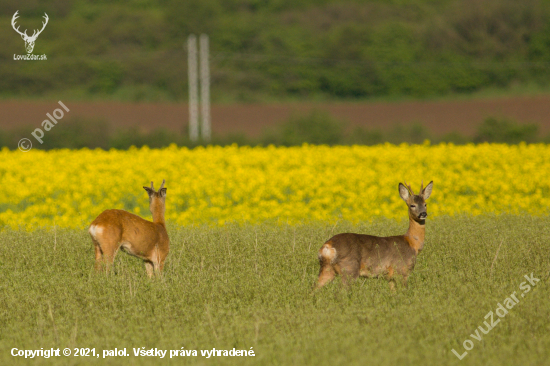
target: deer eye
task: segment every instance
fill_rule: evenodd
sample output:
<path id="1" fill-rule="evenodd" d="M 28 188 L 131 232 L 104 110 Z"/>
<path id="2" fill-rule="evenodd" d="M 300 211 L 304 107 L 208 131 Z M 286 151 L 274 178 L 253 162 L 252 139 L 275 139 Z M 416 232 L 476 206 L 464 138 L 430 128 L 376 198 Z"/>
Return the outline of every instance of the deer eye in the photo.
<path id="1" fill-rule="evenodd" d="M 410 205 L 411 208 L 415 208 L 417 206 L 415 205 Z"/>

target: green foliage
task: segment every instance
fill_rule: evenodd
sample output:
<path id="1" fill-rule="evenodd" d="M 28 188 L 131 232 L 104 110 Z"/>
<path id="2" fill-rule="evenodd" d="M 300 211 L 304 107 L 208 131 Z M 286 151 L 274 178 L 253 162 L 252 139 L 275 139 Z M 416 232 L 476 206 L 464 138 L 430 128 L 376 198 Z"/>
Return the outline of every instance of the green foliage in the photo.
<path id="1" fill-rule="evenodd" d="M 11 349 L 94 348 L 102 356 L 102 351 L 126 348 L 131 355 L 123 362 L 138 365 L 205 364 L 199 350 L 254 348 L 254 358 L 220 357 L 206 361 L 224 365 L 364 365 L 366 360 L 375 365 L 416 364 L 523 365 L 545 364 L 550 357 L 550 333 L 545 319 L 550 318 L 549 297 L 550 255 L 547 246 L 550 236 L 549 217 L 504 216 L 442 217 L 428 221 L 425 246 L 405 289 L 397 280 L 397 291 L 393 293 L 384 279 L 358 279 L 348 288 L 343 287 L 340 278 L 313 294 L 311 290 L 319 270 L 317 251 L 325 240 L 340 232 L 355 232 L 387 236 L 406 232 L 406 223 L 383 219 L 356 225 L 341 221 L 335 224 L 315 222 L 294 226 L 278 223 L 218 227 L 181 227 L 168 224 L 171 248 L 162 278 L 148 280 L 142 260 L 119 251 L 111 275 L 93 273 L 94 253 L 89 234 L 84 230 L 45 229 L 30 233 L 6 229 L 0 233 L 0 323 L 0 364 L 29 365 L 29 359 L 11 357 Z M 133 348 L 198 350 L 199 356 L 175 360 L 133 356 Z M 490 310 L 500 322 L 487 334 L 479 332 L 482 342 L 471 338 Z M 515 291 L 519 301 L 503 319 L 495 315 L 496 307 Z M 519 286 L 531 272 L 540 281 L 522 298 Z M 464 352 L 462 344 L 467 338 L 474 342 L 474 347 L 461 362 L 450 350 Z M 74 364 L 76 358 L 63 356 L 47 360 L 47 364 Z M 99 364 L 96 358 L 78 357 L 78 365 Z M 98 361 L 107 364 L 121 364 L 120 357 Z"/>
<path id="2" fill-rule="evenodd" d="M 397 97 L 404 96 L 425 97 L 534 83 L 547 87 L 550 83 L 548 64 L 550 60 L 550 2 L 542 0 L 479 0 L 407 1 L 263 0 L 144 1 L 113 2 L 63 1 L 27 2 L 19 20 L 20 24 L 29 29 L 40 27 L 44 11 L 50 15 L 50 23 L 37 42 L 35 54 L 47 54 L 48 62 L 6 62 L 0 65 L 0 97 L 53 96 L 62 92 L 82 98 L 97 97 L 131 100 L 180 100 L 186 97 L 187 78 L 185 40 L 190 33 L 210 35 L 212 87 L 213 101 L 339 98 L 354 99 L 378 96 Z M 0 33 L 0 56 L 7 60 L 24 52 L 22 40 L 14 31 Z M 22 6 L 16 0 L 5 0 L 0 6 L 3 22 L 8 25 L 12 14 Z"/>
<path id="3" fill-rule="evenodd" d="M 90 84 L 90 91 L 94 93 L 112 94 L 120 85 L 123 78 L 123 72 L 122 67 L 118 64 L 113 62 L 109 63 L 103 62 L 101 63 L 97 63 L 93 68 L 93 73 L 94 75 L 91 83 Z"/>
<path id="4" fill-rule="evenodd" d="M 46 149 L 66 148 L 77 149 L 85 147 L 99 147 L 105 149 L 109 147 L 109 142 L 108 125 L 105 121 L 99 120 L 91 120 L 75 118 L 62 121 L 62 125 L 58 124 L 49 131 L 45 132 L 44 143 L 39 147 Z"/>
<path id="5" fill-rule="evenodd" d="M 424 141 L 433 139 L 433 137 L 421 123 L 414 123 L 409 125 L 397 125 L 390 129 L 385 131 L 376 128 L 370 129 L 358 127 L 354 129 L 346 136 L 345 141 L 348 144 L 371 145 L 381 144 L 386 142 L 396 144 L 404 143 L 419 144 L 423 143 Z"/>
<path id="6" fill-rule="evenodd" d="M 481 123 L 473 136 L 466 136 L 454 131 L 442 136 L 435 135 L 420 122 L 403 125 L 397 125 L 387 129 L 358 127 L 350 127 L 346 121 L 337 119 L 325 111 L 313 110 L 306 114 L 297 114 L 274 128 L 266 130 L 259 138 L 252 138 L 242 134 L 214 135 L 210 142 L 201 141 L 191 142 L 187 136 L 186 129 L 180 134 L 162 128 L 150 131 L 141 130 L 137 128 L 121 129 L 114 129 L 104 120 L 78 118 L 69 118 L 48 131 L 44 131 L 43 143 L 39 145 L 30 134 L 35 128 L 30 126 L 10 131 L 0 131 L 0 147 L 17 148 L 19 140 L 24 137 L 32 139 L 33 147 L 47 150 L 63 148 L 77 149 L 82 148 L 127 149 L 133 146 L 140 147 L 145 145 L 154 148 L 166 147 L 172 144 L 190 147 L 203 146 L 208 144 L 224 146 L 233 144 L 253 146 L 259 145 L 298 146 L 304 143 L 322 145 L 374 145 L 386 143 L 399 144 L 403 143 L 420 144 L 429 139 L 433 143 L 446 142 L 458 144 L 492 142 L 508 144 L 550 142 L 550 135 L 544 137 L 539 134 L 537 124 L 522 124 L 506 119 L 488 118 Z"/>
<path id="7" fill-rule="evenodd" d="M 263 140 L 264 144 L 272 144 L 286 146 L 293 146 L 300 145 L 305 142 L 313 144 L 320 144 L 333 145 L 342 143 L 344 134 L 344 126 L 342 122 L 335 119 L 327 113 L 314 110 L 309 115 L 295 116 L 280 126 L 278 131 L 267 136 Z"/>
<path id="8" fill-rule="evenodd" d="M 505 119 L 500 120 L 495 118 L 487 118 L 478 128 L 477 134 L 474 138 L 475 142 L 495 142 L 516 144 L 522 142 L 526 142 L 528 143 L 537 141 L 538 126 L 534 124 L 521 124 Z"/>
<path id="9" fill-rule="evenodd" d="M 162 129 L 155 130 L 151 132 L 142 132 L 135 128 L 125 130 L 120 130 L 114 133 L 109 139 L 110 147 L 117 149 L 127 149 L 131 146 L 136 146 L 140 147 L 146 145 L 152 148 L 166 147 L 172 143 L 180 144 L 183 142 L 180 135 L 175 135 L 169 131 Z"/>

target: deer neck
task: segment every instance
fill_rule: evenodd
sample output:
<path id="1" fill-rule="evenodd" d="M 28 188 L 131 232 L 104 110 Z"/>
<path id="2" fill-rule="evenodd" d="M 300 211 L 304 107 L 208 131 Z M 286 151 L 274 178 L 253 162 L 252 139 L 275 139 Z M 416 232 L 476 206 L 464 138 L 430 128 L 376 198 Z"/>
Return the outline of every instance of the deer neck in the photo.
<path id="1" fill-rule="evenodd" d="M 423 249 L 425 237 L 425 220 L 418 220 L 418 221 L 411 217 L 409 217 L 409 227 L 407 232 L 404 236 L 411 247 L 415 250 L 416 254 L 417 254 Z"/>
<path id="2" fill-rule="evenodd" d="M 165 217 L 164 219 L 165 213 L 165 207 L 163 203 L 161 202 L 153 202 L 150 207 L 150 210 L 152 214 L 153 218 L 153 223 L 165 225 Z"/>

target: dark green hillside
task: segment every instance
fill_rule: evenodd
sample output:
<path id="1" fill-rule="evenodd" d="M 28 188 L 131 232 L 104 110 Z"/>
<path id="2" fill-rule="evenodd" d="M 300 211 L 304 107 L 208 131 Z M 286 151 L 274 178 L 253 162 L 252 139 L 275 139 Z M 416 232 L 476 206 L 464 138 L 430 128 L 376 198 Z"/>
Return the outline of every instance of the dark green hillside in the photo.
<path id="1" fill-rule="evenodd" d="M 427 97 L 520 85 L 546 88 L 550 80 L 550 3 L 545 0 L 416 0 L 412 1 L 258 0 L 145 1 L 27 1 L 5 0 L 0 5 L 2 31 L 0 35 L 0 97 L 16 97 L 67 96 L 84 99 L 94 97 L 130 100 L 182 100 L 187 94 L 187 56 L 183 47 L 190 32 L 210 34 L 213 95 L 214 101 L 332 98 L 354 99 L 376 97 Z M 47 62 L 13 61 L 14 54 L 25 54 L 23 40 L 11 29 L 10 20 L 17 9 L 20 14 L 18 24 L 31 30 L 41 26 L 41 15 L 45 12 L 50 16 L 50 23 L 37 40 L 34 54 L 47 54 Z"/>

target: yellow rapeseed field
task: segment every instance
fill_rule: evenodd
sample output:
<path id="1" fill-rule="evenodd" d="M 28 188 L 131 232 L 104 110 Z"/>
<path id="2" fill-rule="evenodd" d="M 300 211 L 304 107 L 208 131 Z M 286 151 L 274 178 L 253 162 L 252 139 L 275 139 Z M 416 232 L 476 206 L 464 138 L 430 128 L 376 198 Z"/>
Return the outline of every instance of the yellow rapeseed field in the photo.
<path id="1" fill-rule="evenodd" d="M 431 146 L 427 143 L 423 145 L 381 145 L 372 147 L 356 146 L 349 147 L 305 146 L 291 148 L 230 146 L 189 149 L 172 146 L 165 149 L 134 148 L 127 151 L 78 150 L 32 151 L 28 152 L 1 150 L 0 155 L 0 225 L 30 230 L 42 226 L 83 228 L 105 209 L 120 208 L 150 219 L 147 195 L 142 187 L 153 180 L 157 189 L 164 178 L 168 189 L 166 219 L 182 225 L 203 224 L 222 224 L 226 222 L 255 223 L 273 219 L 291 223 L 313 220 L 333 221 L 341 219 L 357 222 L 383 216 L 391 218 L 406 218 L 406 207 L 398 195 L 398 183 L 407 180 L 417 191 L 421 182 L 434 181 L 434 189 L 427 208 L 431 216 L 465 213 L 475 215 L 485 213 L 548 214 L 550 205 L 550 145 L 518 145 L 490 144 L 459 146 L 444 144 Z"/>

